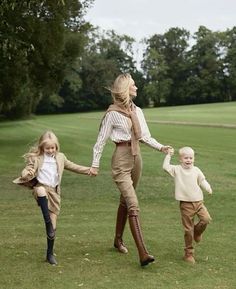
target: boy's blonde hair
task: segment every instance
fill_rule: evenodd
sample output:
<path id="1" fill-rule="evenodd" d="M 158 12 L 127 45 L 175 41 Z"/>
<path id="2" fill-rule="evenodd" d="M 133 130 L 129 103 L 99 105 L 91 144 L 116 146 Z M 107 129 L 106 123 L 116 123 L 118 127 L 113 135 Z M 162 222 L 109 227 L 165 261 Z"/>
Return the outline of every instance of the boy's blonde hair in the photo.
<path id="1" fill-rule="evenodd" d="M 187 147 L 183 147 L 179 149 L 179 155 L 181 156 L 185 154 L 190 154 L 194 156 L 194 151 L 191 147 L 185 146 Z"/>
<path id="2" fill-rule="evenodd" d="M 47 131 L 41 135 L 36 145 L 31 147 L 28 153 L 26 153 L 23 157 L 27 160 L 32 157 L 35 157 L 40 155 L 43 154 L 44 150 L 44 146 L 48 143 L 54 143 L 56 146 L 56 151 L 58 152 L 60 149 L 58 138 L 56 136 L 52 131 Z"/>
<path id="3" fill-rule="evenodd" d="M 124 105 L 122 106 L 128 107 L 130 103 L 130 99 L 129 90 L 132 79 L 131 75 L 128 73 L 123 73 L 125 74 L 120 74 L 115 80 L 110 90 L 113 98 L 114 103 Z"/>

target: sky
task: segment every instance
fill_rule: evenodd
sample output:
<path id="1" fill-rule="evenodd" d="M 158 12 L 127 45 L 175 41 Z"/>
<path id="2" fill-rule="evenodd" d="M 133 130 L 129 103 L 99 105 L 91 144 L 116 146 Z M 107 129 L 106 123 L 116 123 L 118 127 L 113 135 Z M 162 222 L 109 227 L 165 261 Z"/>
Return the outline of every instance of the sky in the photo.
<path id="1" fill-rule="evenodd" d="M 137 42 L 145 38 L 147 38 L 155 34 L 162 34 L 169 30 L 172 27 L 184 28 L 192 34 L 197 31 L 200 25 L 204 25 L 209 29 L 213 31 L 223 31 L 236 25 L 236 0 L 94 0 L 94 4 L 88 11 L 85 19 L 95 26 L 98 26 L 105 30 L 113 29 L 118 34 L 125 34 L 134 37 Z"/>

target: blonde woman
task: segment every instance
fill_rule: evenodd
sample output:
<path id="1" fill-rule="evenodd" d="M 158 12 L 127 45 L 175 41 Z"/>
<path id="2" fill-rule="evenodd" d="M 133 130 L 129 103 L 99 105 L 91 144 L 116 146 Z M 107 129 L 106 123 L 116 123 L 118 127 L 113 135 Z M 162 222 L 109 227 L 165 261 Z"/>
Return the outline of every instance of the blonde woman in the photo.
<path id="1" fill-rule="evenodd" d="M 115 80 L 111 89 L 110 89 L 114 103 L 110 105 L 102 121 L 96 143 L 93 149 L 93 159 L 90 171 L 90 175 L 97 175 L 99 168 L 100 160 L 104 146 L 109 137 L 116 145 L 112 158 L 112 173 L 113 179 L 117 186 L 120 192 L 120 200 L 117 215 L 116 228 L 115 232 L 114 247 L 121 253 L 128 253 L 128 250 L 124 243 L 122 238 L 127 218 L 128 217 L 131 231 L 138 250 L 140 262 L 141 266 L 145 266 L 154 261 L 154 257 L 149 254 L 145 246 L 139 219 L 139 206 L 137 196 L 135 190 L 141 175 L 142 167 L 142 161 L 140 153 L 139 141 L 159 151 L 167 153 L 170 146 L 165 146 L 161 144 L 151 136 L 145 119 L 142 110 L 134 104 L 133 100 L 137 94 L 137 88 L 130 74 L 121 74 Z"/>
<path id="2" fill-rule="evenodd" d="M 45 224 L 47 239 L 47 248 L 46 261 L 53 265 L 57 264 L 53 251 L 55 236 L 57 218 L 60 212 L 61 200 L 61 196 L 60 185 L 64 168 L 65 169 L 80 174 L 89 174 L 89 167 L 81 166 L 69 161 L 66 157 L 60 150 L 59 142 L 55 134 L 51 131 L 46 131 L 39 139 L 35 147 L 32 147 L 29 152 L 24 155 L 26 162 L 26 166 L 23 170 L 20 177 L 14 180 L 14 183 L 27 186 L 33 189 L 33 194 L 37 202 L 41 209 Z"/>

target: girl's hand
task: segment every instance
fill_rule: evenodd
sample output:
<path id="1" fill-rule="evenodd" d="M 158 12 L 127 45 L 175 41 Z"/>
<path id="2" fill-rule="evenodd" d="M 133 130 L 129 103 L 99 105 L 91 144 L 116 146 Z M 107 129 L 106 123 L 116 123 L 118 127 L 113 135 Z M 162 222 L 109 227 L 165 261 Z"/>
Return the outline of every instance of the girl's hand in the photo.
<path id="1" fill-rule="evenodd" d="M 91 167 L 89 171 L 89 175 L 92 176 L 97 176 L 98 174 L 99 168 Z"/>
<path id="2" fill-rule="evenodd" d="M 23 179 L 28 179 L 26 178 L 30 177 L 34 176 L 35 172 L 36 171 L 32 168 L 27 169 L 23 170 L 21 175 Z"/>

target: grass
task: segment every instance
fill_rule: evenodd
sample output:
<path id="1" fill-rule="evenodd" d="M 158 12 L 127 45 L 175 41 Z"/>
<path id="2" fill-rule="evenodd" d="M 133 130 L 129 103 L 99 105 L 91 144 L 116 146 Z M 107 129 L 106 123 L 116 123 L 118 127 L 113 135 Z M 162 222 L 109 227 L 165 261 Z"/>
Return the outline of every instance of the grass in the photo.
<path id="1" fill-rule="evenodd" d="M 182 261 L 183 249 L 183 235 L 178 206 L 173 197 L 173 181 L 162 169 L 163 154 L 142 145 L 142 153 L 144 165 L 143 174 L 138 190 L 138 194 L 141 210 L 141 219 L 145 240 L 150 252 L 157 257 L 157 261 L 146 268 L 140 268 L 136 250 L 128 226 L 125 231 L 125 240 L 129 250 L 129 255 L 118 254 L 112 246 L 114 234 L 114 228 L 119 194 L 111 179 L 110 166 L 111 156 L 114 146 L 109 141 L 104 149 L 99 176 L 95 179 L 65 171 L 62 184 L 62 210 L 58 222 L 57 236 L 55 250 L 59 266 L 51 266 L 44 262 L 45 254 L 45 243 L 44 228 L 41 214 L 32 197 L 30 191 L 12 184 L 12 180 L 18 176 L 23 166 L 22 156 L 45 129 L 53 129 L 59 138 L 62 150 L 69 159 L 84 165 L 90 165 L 92 156 L 92 147 L 96 140 L 97 132 L 102 112 L 48 116 L 39 116 L 27 121 L 0 122 L 0 184 L 0 209 L 1 213 L 0 224 L 1 231 L 0 246 L 1 250 L 0 289 L 7 289 L 73 289 L 77 288 L 100 289 L 112 288 L 137 289 L 232 289 L 236 288 L 235 229 L 235 195 L 236 173 L 235 169 L 236 157 L 235 147 L 236 143 L 234 128 L 212 126 L 212 124 L 235 124 L 236 103 L 231 103 L 150 109 L 144 110 L 152 135 L 164 144 L 171 144 L 177 149 L 183 145 L 191 145 L 196 151 L 196 165 L 202 169 L 213 188 L 213 197 L 205 195 L 205 203 L 213 219 L 204 236 L 203 242 L 196 246 L 196 264 L 192 266 Z M 210 124 L 210 126 L 195 125 L 196 123 Z M 176 121 L 194 125 L 175 124 Z M 177 163 L 177 156 L 173 156 L 173 162 Z"/>

